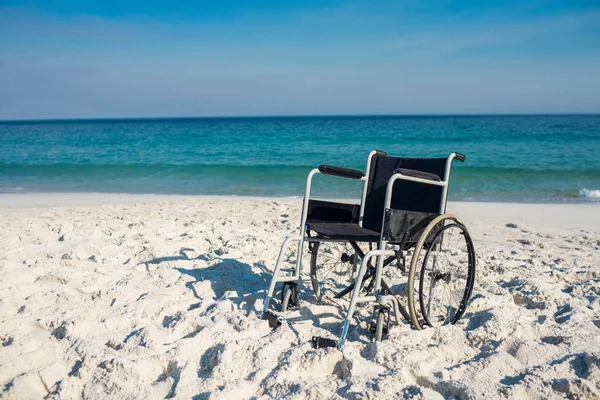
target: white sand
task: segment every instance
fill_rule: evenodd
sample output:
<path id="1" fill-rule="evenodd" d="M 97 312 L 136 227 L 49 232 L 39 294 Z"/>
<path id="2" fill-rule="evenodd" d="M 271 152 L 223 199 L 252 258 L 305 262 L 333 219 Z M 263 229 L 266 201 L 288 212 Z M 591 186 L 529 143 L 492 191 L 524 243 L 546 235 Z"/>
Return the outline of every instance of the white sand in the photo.
<path id="1" fill-rule="evenodd" d="M 257 318 L 283 236 L 297 229 L 301 200 L 107 195 L 16 195 L 0 195 L 0 397 L 13 398 L 229 398 L 401 398 L 599 398 L 600 390 L 600 205 L 563 205 L 451 203 L 448 209 L 466 220 L 475 242 L 478 258 L 477 284 L 466 316 L 455 326 L 415 331 L 407 324 L 392 326 L 388 340 L 373 343 L 366 329 L 369 309 L 360 310 L 344 350 L 313 349 L 308 340 L 314 333 L 330 337 L 339 334 L 339 316 L 345 304 L 323 306 L 311 304 L 310 289 L 302 292 L 302 308 L 287 314 L 289 322 L 275 332 Z"/>

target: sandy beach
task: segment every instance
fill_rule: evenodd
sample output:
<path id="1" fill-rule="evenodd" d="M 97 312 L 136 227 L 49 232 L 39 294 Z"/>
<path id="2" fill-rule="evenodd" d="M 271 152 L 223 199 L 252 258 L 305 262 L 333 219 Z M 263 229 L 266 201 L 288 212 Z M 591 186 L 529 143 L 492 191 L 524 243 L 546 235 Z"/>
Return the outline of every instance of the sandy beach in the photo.
<path id="1" fill-rule="evenodd" d="M 292 398 L 296 399 L 473 398 L 600 399 L 600 204 L 574 204 L 449 203 L 448 210 L 464 219 L 473 237 L 477 254 L 477 277 L 473 296 L 464 318 L 455 325 L 416 331 L 407 323 L 392 326 L 388 340 L 375 343 L 366 328 L 371 310 L 360 309 L 344 349 L 314 349 L 309 341 L 312 335 L 337 336 L 346 300 L 337 304 L 313 305 L 309 287 L 301 291 L 301 307 L 286 314 L 288 322 L 274 332 L 258 317 L 282 239 L 298 229 L 301 200 L 278 198 L 201 197 L 88 194 L 2 194 L 0 204 L 0 397 L 12 399 L 129 399 L 156 398 L 199 399 Z"/>

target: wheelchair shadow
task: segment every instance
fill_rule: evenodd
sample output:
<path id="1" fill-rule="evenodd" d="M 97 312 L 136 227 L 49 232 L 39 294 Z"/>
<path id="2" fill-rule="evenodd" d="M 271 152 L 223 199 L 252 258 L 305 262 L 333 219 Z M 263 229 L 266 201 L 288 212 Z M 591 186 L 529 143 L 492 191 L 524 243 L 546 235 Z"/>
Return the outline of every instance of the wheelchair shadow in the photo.
<path id="1" fill-rule="evenodd" d="M 145 262 L 147 269 L 149 264 L 159 264 L 163 262 L 175 263 L 174 270 L 178 271 L 181 275 L 193 278 L 193 280 L 188 281 L 185 285 L 200 302 L 196 304 L 192 304 L 188 310 L 199 308 L 201 301 L 226 299 L 248 312 L 252 310 L 255 301 L 264 297 L 266 289 L 270 281 L 271 273 L 263 263 L 256 263 L 252 265 L 242 262 L 237 259 L 224 257 L 221 252 L 213 252 L 191 257 L 187 253 L 195 253 L 194 249 L 188 248 L 182 248 L 177 256 L 171 256 L 159 257 Z M 184 261 L 194 261 L 197 260 L 207 262 L 211 264 L 205 267 L 189 268 L 177 266 L 177 262 Z"/>
<path id="2" fill-rule="evenodd" d="M 344 321 L 340 313 L 329 312 L 317 313 L 313 313 L 307 305 L 299 309 L 300 316 L 288 317 L 286 321 L 291 330 L 295 332 L 299 337 L 299 334 L 294 327 L 295 324 L 299 324 L 310 322 L 313 327 L 329 331 L 333 333 L 340 331 Z M 332 321 L 332 320 L 336 322 L 324 322 L 327 321 Z"/>
<path id="3" fill-rule="evenodd" d="M 206 300 L 229 300 L 239 309 L 244 310 L 247 316 L 256 312 L 254 305 L 257 300 L 263 300 L 273 273 L 262 263 L 249 264 L 242 262 L 238 259 L 225 257 L 219 252 L 211 252 L 191 257 L 190 254 L 195 254 L 195 250 L 191 248 L 182 248 L 178 255 L 159 257 L 145 262 L 147 270 L 149 265 L 166 262 L 171 263 L 173 269 L 179 272 L 182 276 L 192 278 L 184 284 L 199 302 L 190 305 L 187 311 L 199 308 Z M 347 301 L 330 301 L 312 311 L 317 302 L 309 285 L 302 290 L 300 307 L 294 310 L 292 315 L 286 318 L 289 327 L 295 332 L 294 324 L 308 323 L 315 327 L 335 333 L 339 332 L 343 324 L 344 316 L 347 311 Z M 206 262 L 209 266 L 201 267 L 189 267 L 190 263 L 197 260 Z M 280 293 L 276 292 L 273 303 L 278 304 Z M 323 306 L 327 308 L 318 310 Z"/>
<path id="4" fill-rule="evenodd" d="M 298 334 L 293 326 L 296 324 L 310 323 L 313 327 L 329 331 L 333 333 L 337 333 L 341 330 L 347 310 L 347 302 L 328 302 L 325 304 L 317 304 L 314 296 L 310 296 L 301 300 L 301 305 L 292 311 L 293 315 L 289 316 L 285 318 L 291 330 Z M 329 310 L 313 312 L 315 308 L 318 310 L 323 307 L 327 307 Z"/>
<path id="5" fill-rule="evenodd" d="M 155 264 L 159 264 L 163 262 L 168 262 L 181 261 L 185 260 L 187 261 L 198 260 L 207 261 L 212 259 L 205 255 L 206 254 L 201 254 L 196 257 L 190 258 L 186 252 L 194 253 L 196 251 L 191 248 L 182 248 L 179 252 L 179 256 L 170 256 L 160 257 L 144 262 L 144 263 L 148 269 L 148 265 Z"/>

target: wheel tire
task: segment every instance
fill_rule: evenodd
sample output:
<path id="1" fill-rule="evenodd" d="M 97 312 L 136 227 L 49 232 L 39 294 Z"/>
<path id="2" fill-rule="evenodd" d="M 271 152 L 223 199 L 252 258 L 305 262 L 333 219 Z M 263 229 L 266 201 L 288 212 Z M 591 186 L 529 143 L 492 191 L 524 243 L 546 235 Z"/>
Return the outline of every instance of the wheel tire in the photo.
<path id="1" fill-rule="evenodd" d="M 384 313 L 379 310 L 376 322 L 375 342 L 376 341 L 382 341 L 383 339 L 383 330 L 385 322 L 384 315 Z"/>
<path id="2" fill-rule="evenodd" d="M 311 282 L 316 297 L 319 303 L 327 292 L 336 292 L 341 290 L 352 283 L 352 278 L 353 266 L 360 261 L 349 243 L 345 242 L 314 242 L 311 252 L 310 271 Z"/>
<path id="3" fill-rule="evenodd" d="M 417 269 L 419 268 L 418 276 L 420 277 L 419 259 L 426 256 L 430 248 L 425 247 L 427 243 L 432 243 L 435 235 L 449 223 L 453 223 L 464 227 L 463 222 L 456 216 L 449 214 L 443 214 L 432 220 L 423 231 L 414 249 L 409 271 L 408 284 L 408 310 L 411 322 L 416 329 L 421 330 L 424 326 L 428 325 L 427 319 L 422 315 L 428 311 L 421 308 L 420 303 L 418 311 L 415 305 L 415 278 L 417 275 Z M 471 243 L 471 250 L 473 253 L 473 264 L 472 283 L 474 283 L 474 270 L 475 266 L 474 257 L 474 251 Z M 473 286 L 471 283 L 471 290 L 469 290 L 469 297 Z M 420 292 L 419 298 L 423 295 Z"/>
<path id="4" fill-rule="evenodd" d="M 290 286 L 286 286 L 283 294 L 281 306 L 281 310 L 282 312 L 286 312 L 288 308 L 289 303 L 293 293 L 291 288 Z"/>
<path id="5" fill-rule="evenodd" d="M 426 325 L 432 326 L 456 323 L 464 313 L 473 288 L 475 276 L 475 254 L 471 238 L 464 225 L 457 223 L 447 224 L 435 234 L 426 252 L 421 268 L 419 280 L 419 302 L 422 316 Z M 443 305 L 437 310 L 432 310 L 432 303 L 437 303 Z M 436 286 L 441 289 L 441 296 L 433 296 L 437 291 Z M 441 301 L 441 297 L 445 297 L 447 304 Z M 430 283 L 429 288 L 425 287 L 426 282 Z M 437 260 L 443 256 L 444 260 Z M 438 312 L 442 310 L 448 313 Z M 439 320 L 442 324 L 436 324 Z M 463 237 L 464 243 L 460 242 Z"/>

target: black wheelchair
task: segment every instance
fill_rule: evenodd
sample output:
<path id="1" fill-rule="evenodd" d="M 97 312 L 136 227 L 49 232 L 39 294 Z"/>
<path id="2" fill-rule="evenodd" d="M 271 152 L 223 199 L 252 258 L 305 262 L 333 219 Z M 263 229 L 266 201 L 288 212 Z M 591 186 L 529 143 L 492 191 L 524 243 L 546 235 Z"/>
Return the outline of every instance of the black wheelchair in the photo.
<path id="1" fill-rule="evenodd" d="M 474 286 L 476 259 L 472 240 L 463 222 L 456 216 L 445 213 L 452 160 L 465 161 L 465 155 L 453 153 L 446 158 L 404 158 L 392 157 L 381 151 L 372 151 L 367 158 L 366 172 L 327 165 L 321 165 L 309 173 L 304 197 L 299 234 L 288 236 L 283 242 L 263 307 L 261 318 L 267 319 L 275 326 L 281 323 L 283 316 L 268 310 L 277 285 L 281 282 L 281 310 L 284 316 L 287 309 L 299 306 L 298 293 L 302 283 L 310 281 L 316 298 L 320 302 L 340 299 L 350 294 L 350 301 L 339 341 L 317 337 L 312 340 L 319 347 L 336 346 L 342 349 L 357 304 L 375 303 L 369 327 L 377 340 L 382 340 L 389 330 L 391 314 L 400 325 L 402 316 L 417 329 L 432 326 L 456 323 L 464 314 Z M 360 205 L 312 199 L 310 195 L 312 179 L 317 173 L 364 181 Z M 292 243 L 297 243 L 295 266 L 291 273 L 280 274 L 282 262 Z M 310 256 L 310 271 L 308 277 L 303 271 L 303 255 Z M 399 276 L 406 276 L 407 282 L 397 286 L 387 280 Z"/>

